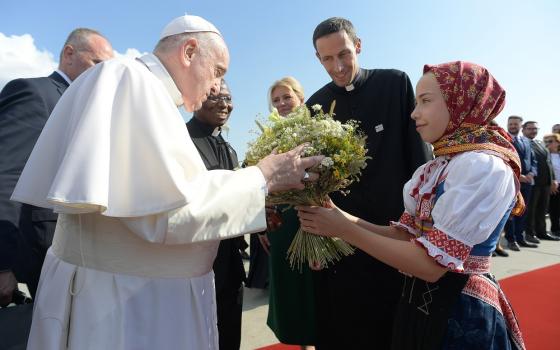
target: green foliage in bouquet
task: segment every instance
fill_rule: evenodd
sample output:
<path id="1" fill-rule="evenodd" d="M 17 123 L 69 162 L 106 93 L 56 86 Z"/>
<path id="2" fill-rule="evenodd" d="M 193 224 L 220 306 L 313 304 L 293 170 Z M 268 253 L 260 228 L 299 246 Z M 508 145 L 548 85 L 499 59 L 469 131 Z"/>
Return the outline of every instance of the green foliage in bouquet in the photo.
<path id="1" fill-rule="evenodd" d="M 247 165 L 254 165 L 275 150 L 279 153 L 286 152 L 303 143 L 309 143 L 302 156 L 324 155 L 325 157 L 318 166 L 310 170 L 319 174 L 319 179 L 315 182 L 305 183 L 305 189 L 288 191 L 269 194 L 266 201 L 268 205 L 286 204 L 293 205 L 308 205 L 325 206 L 329 193 L 343 190 L 354 181 L 358 181 L 361 170 L 365 168 L 367 158 L 365 144 L 366 137 L 358 129 L 358 124 L 355 120 L 342 123 L 333 119 L 334 101 L 329 113 L 324 113 L 320 105 L 312 105 L 313 115 L 304 104 L 285 117 L 280 116 L 275 109 L 269 116 L 267 122 L 257 124 L 261 132 L 260 136 L 249 145 L 245 161 Z M 303 264 L 312 264 L 326 267 L 345 256 L 353 253 L 353 248 L 345 242 L 337 238 L 318 236 L 304 232 L 300 227 L 288 250 L 288 257 L 292 269 L 296 267 L 301 271 Z"/>

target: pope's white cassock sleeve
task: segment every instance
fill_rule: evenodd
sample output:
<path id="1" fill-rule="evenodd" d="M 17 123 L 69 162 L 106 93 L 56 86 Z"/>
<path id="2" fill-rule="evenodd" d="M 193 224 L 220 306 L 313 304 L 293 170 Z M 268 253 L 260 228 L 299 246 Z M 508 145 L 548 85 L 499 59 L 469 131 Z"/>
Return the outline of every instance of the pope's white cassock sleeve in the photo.
<path id="1" fill-rule="evenodd" d="M 12 196 L 13 200 L 53 209 L 60 214 L 53 244 L 46 257 L 36 298 L 28 349 L 218 349 L 212 265 L 220 239 L 262 230 L 266 227 L 264 207 L 266 184 L 262 173 L 255 167 L 232 171 L 207 171 L 189 135 L 183 119 L 177 108 L 182 102 L 181 94 L 160 61 L 151 53 L 137 60 L 115 59 L 99 64 L 85 72 L 72 84 L 59 101 L 37 142 Z"/>
<path id="2" fill-rule="evenodd" d="M 139 217 L 122 218 L 121 220 L 134 232 L 150 242 L 170 244 L 180 244 L 220 239 L 242 234 L 263 231 L 266 227 L 262 220 L 262 208 L 264 207 L 263 184 L 262 172 L 254 167 L 250 169 L 242 169 L 234 172 L 221 170 L 212 171 L 196 179 L 190 192 L 194 194 L 190 202 L 185 206 L 165 213 Z M 253 187 L 252 191 L 247 190 Z"/>

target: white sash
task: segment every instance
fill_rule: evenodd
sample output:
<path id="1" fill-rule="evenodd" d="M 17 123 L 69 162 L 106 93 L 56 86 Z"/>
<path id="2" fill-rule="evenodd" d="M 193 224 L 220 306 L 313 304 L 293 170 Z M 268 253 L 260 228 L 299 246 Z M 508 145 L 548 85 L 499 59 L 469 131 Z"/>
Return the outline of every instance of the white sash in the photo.
<path id="1" fill-rule="evenodd" d="M 190 278 L 204 275 L 211 271 L 219 241 L 209 241 L 187 244 L 169 244 L 151 243 L 141 238 L 131 231 L 120 219 L 101 215 L 97 213 L 90 214 L 60 214 L 58 220 L 52 246 L 53 253 L 63 261 L 79 266 L 107 272 L 153 278 Z"/>

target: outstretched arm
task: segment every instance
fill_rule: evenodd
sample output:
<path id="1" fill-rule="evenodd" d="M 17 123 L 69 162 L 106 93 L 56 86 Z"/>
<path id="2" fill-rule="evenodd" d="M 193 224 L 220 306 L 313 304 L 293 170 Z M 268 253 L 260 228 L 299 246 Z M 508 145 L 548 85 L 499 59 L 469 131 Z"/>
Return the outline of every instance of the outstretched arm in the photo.
<path id="1" fill-rule="evenodd" d="M 399 270 L 430 282 L 436 281 L 448 270 L 438 264 L 425 252 L 423 248 L 409 241 L 410 235 L 406 232 L 395 227 L 376 225 L 355 217 L 335 207 L 330 208 L 314 207 L 298 207 L 299 215 L 302 228 L 307 232 L 325 236 L 336 236 L 361 249 L 373 257 Z"/>
<path id="2" fill-rule="evenodd" d="M 121 218 L 127 227 L 141 237 L 151 242 L 169 244 L 184 244 L 232 238 L 236 236 L 263 231 L 266 227 L 265 216 L 265 185 L 269 193 L 294 188 L 304 188 L 302 178 L 306 168 L 314 167 L 324 157 L 318 156 L 300 158 L 300 155 L 305 145 L 301 145 L 288 152 L 281 154 L 273 154 L 263 159 L 257 166 L 249 167 L 235 171 L 215 170 L 203 173 L 189 182 L 190 200 L 188 204 L 173 211 L 148 216 Z M 319 175 L 311 172 L 308 181 L 315 180 Z"/>

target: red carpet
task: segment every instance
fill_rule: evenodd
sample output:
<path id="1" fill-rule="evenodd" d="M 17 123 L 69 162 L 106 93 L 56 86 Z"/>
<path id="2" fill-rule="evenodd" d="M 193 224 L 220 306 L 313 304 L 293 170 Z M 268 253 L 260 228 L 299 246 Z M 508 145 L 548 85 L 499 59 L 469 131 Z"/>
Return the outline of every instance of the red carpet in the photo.
<path id="1" fill-rule="evenodd" d="M 256 349 L 257 350 L 299 350 L 300 348 L 299 346 L 293 345 L 276 344 L 274 345 L 268 346 Z"/>
<path id="2" fill-rule="evenodd" d="M 559 340 L 560 330 L 560 264 L 550 266 L 500 280 L 500 284 L 511 303 L 518 318 L 527 350 L 560 350 Z M 258 350 L 299 350 L 298 346 L 278 344 L 256 349 Z"/>
<path id="3" fill-rule="evenodd" d="M 548 267 L 528 272 L 501 280 L 500 284 L 510 301 L 518 319 L 527 349 L 532 350 L 560 350 L 559 340 L 560 330 L 560 263 Z"/>

